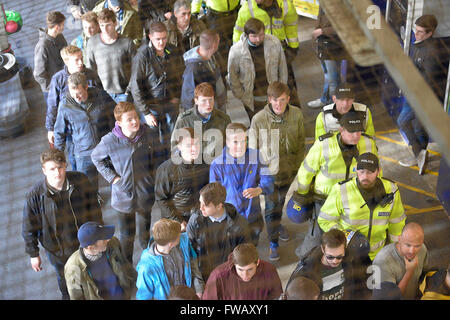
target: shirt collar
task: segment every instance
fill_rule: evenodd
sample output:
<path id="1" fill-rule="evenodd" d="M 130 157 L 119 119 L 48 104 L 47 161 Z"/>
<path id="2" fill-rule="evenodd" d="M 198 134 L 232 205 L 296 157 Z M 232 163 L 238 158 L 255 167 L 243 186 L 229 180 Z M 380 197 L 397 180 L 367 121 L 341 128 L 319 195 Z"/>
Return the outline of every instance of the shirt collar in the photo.
<path id="1" fill-rule="evenodd" d="M 227 216 L 226 210 L 224 207 L 224 212 L 222 216 L 218 218 L 215 218 L 211 216 L 209 216 L 209 219 L 213 222 L 219 222 L 219 223 L 225 220 Z"/>

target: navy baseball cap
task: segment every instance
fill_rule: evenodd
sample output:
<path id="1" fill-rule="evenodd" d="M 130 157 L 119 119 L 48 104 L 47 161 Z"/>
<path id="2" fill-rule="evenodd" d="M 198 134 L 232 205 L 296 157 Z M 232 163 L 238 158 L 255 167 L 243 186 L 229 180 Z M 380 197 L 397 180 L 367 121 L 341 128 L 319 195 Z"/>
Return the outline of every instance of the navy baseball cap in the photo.
<path id="1" fill-rule="evenodd" d="M 85 248 L 96 243 L 99 240 L 107 240 L 112 238 L 114 234 L 115 230 L 115 225 L 102 225 L 96 222 L 86 222 L 79 228 L 78 233 L 78 239 L 80 243 L 80 247 Z"/>
<path id="2" fill-rule="evenodd" d="M 375 154 L 368 152 L 367 152 L 360 155 L 357 162 L 357 170 L 361 170 L 366 169 L 372 172 L 375 172 L 379 167 L 379 162 L 378 158 Z"/>
<path id="3" fill-rule="evenodd" d="M 349 132 L 364 131 L 363 120 L 359 112 L 353 111 L 349 111 L 342 116 L 339 121 L 340 125 L 345 128 Z"/>
<path id="4" fill-rule="evenodd" d="M 354 99 L 355 97 L 355 96 L 354 92 L 351 86 L 347 84 L 341 84 L 336 88 L 335 95 L 337 99 Z"/>

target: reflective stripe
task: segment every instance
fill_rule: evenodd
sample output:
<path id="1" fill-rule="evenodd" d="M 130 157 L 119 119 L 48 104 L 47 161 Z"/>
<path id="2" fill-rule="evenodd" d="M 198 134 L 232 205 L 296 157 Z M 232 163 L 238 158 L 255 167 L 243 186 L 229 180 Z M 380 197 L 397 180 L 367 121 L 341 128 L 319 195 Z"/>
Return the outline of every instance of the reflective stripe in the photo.
<path id="1" fill-rule="evenodd" d="M 390 242 L 398 242 L 399 238 L 399 236 L 390 234 L 389 235 Z"/>
<path id="2" fill-rule="evenodd" d="M 329 154 L 329 140 L 331 139 L 325 139 L 323 142 L 322 147 L 323 152 L 322 150 L 324 161 L 325 159 L 325 164 L 320 170 L 324 176 L 328 178 L 329 179 L 335 179 L 344 180 L 345 178 L 345 173 L 331 173 L 329 172 L 328 163 L 330 159 Z"/>
<path id="3" fill-rule="evenodd" d="M 326 213 L 322 211 L 320 211 L 319 216 L 319 217 L 324 219 L 328 221 L 339 221 L 340 219 L 340 217 L 338 216 L 331 216 Z"/>
<path id="4" fill-rule="evenodd" d="M 317 172 L 312 168 L 310 167 L 306 160 L 306 158 L 303 162 L 303 166 L 305 170 L 311 173 L 315 174 Z"/>
<path id="5" fill-rule="evenodd" d="M 382 240 L 375 244 L 371 245 L 370 246 L 370 252 L 373 252 L 383 247 L 385 243 L 385 239 Z"/>
<path id="6" fill-rule="evenodd" d="M 345 178 L 345 174 L 337 173 L 330 173 L 326 170 L 328 170 L 328 166 L 326 163 L 325 168 L 321 168 L 320 170 L 323 175 L 329 179 L 340 180 L 344 180 Z"/>
<path id="7" fill-rule="evenodd" d="M 310 186 L 311 185 L 304 185 L 300 183 L 298 183 L 298 187 L 297 189 L 300 194 L 304 194 L 308 193 Z"/>
<path id="8" fill-rule="evenodd" d="M 349 203 L 348 199 L 348 195 L 347 191 L 346 184 L 341 184 L 340 188 L 341 190 L 341 198 L 342 204 L 344 211 L 345 214 L 343 218 L 346 219 L 346 218 L 349 219 L 350 211 Z"/>
<path id="9" fill-rule="evenodd" d="M 287 41 L 292 43 L 293 42 L 298 42 L 298 38 L 287 38 Z"/>
<path id="10" fill-rule="evenodd" d="M 244 32 L 244 28 L 241 27 L 236 24 L 235 27 L 235 29 L 239 31 Z"/>
<path id="11" fill-rule="evenodd" d="M 284 12 L 283 19 L 285 18 L 288 13 L 289 9 L 288 2 L 287 0 L 284 0 L 284 3 L 283 4 L 285 9 Z"/>
<path id="12" fill-rule="evenodd" d="M 405 218 L 406 220 L 406 216 L 403 212 L 402 216 L 401 216 L 397 218 L 391 219 L 390 218 L 389 223 L 394 224 L 402 222 Z"/>
<path id="13" fill-rule="evenodd" d="M 285 26 L 297 26 L 298 25 L 297 22 L 293 22 L 295 23 L 285 24 Z"/>
<path id="14" fill-rule="evenodd" d="M 247 1 L 249 10 L 250 13 L 253 18 L 255 17 L 254 13 L 253 8 L 252 0 L 249 0 Z"/>
<path id="15" fill-rule="evenodd" d="M 272 29 L 282 29 L 285 27 L 282 25 L 272 25 Z"/>

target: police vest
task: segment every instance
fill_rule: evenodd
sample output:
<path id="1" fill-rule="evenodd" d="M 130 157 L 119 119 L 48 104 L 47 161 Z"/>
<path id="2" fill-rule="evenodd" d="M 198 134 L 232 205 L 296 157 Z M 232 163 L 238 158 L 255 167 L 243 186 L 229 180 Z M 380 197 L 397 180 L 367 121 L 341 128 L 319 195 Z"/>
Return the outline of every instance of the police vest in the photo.
<path id="1" fill-rule="evenodd" d="M 234 10 L 239 6 L 240 0 L 206 0 L 206 7 L 211 9 L 217 12 L 224 13 L 228 13 Z M 191 12 L 194 13 L 199 13 L 203 0 L 193 0 L 191 3 Z"/>
<path id="2" fill-rule="evenodd" d="M 300 167 L 298 173 L 298 193 L 305 194 L 309 192 L 313 178 L 315 177 L 315 181 L 313 190 L 315 193 L 326 197 L 329 193 L 333 185 L 339 182 L 356 176 L 356 169 L 357 161 L 354 157 L 349 168 L 346 166 L 338 140 L 337 133 L 328 133 L 325 138 L 316 140 L 307 155 Z M 370 152 L 378 156 L 377 147 L 374 140 L 370 136 L 362 135 L 357 145 L 357 149 L 359 154 Z"/>
<path id="3" fill-rule="evenodd" d="M 331 132 L 335 132 L 339 131 L 340 124 L 338 119 L 334 117 L 332 111 L 335 104 L 334 103 L 323 107 L 323 111 L 318 115 L 315 126 L 315 137 L 316 139 L 322 135 Z M 372 117 L 369 109 L 366 105 L 358 103 L 353 103 L 353 107 L 355 111 L 359 112 L 363 115 L 364 123 L 363 121 L 364 132 L 372 136 L 375 134 L 372 121 Z"/>
<path id="4" fill-rule="evenodd" d="M 349 229 L 358 231 L 368 239 L 370 246 L 369 257 L 373 260 L 376 255 L 386 242 L 386 235 L 388 232 L 390 241 L 397 241 L 402 231 L 406 217 L 399 192 L 396 192 L 398 188 L 395 183 L 384 178 L 379 178 L 382 182 L 387 196 L 392 193 L 392 199 L 384 204 L 378 204 L 372 212 L 370 210 L 359 190 L 357 184 L 355 177 L 346 182 L 336 184 L 322 207 L 319 214 L 318 223 L 322 230 L 327 231 L 334 227 L 343 230 Z"/>
<path id="5" fill-rule="evenodd" d="M 252 17 L 257 19 L 263 22 L 265 26 L 265 33 L 274 35 L 282 42 L 284 41 L 290 48 L 298 48 L 299 46 L 297 26 L 297 21 L 298 17 L 295 9 L 293 6 L 292 1 L 288 0 L 276 0 L 282 11 L 281 15 L 278 17 L 273 16 L 272 19 L 264 9 L 259 8 L 255 0 L 247 0 L 241 8 L 240 8 L 233 34 L 233 43 L 238 42 L 242 33 L 244 32 L 245 23 Z"/>

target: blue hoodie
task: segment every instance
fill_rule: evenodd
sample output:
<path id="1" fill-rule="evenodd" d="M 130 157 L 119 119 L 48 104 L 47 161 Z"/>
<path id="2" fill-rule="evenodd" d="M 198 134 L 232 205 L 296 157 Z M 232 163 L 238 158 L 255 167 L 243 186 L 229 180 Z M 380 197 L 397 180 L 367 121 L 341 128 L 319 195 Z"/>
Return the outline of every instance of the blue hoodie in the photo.
<path id="1" fill-rule="evenodd" d="M 261 212 L 259 197 L 248 199 L 242 196 L 242 192 L 246 189 L 250 188 L 261 187 L 265 196 L 274 193 L 274 181 L 272 175 L 264 175 L 264 170 L 268 171 L 267 166 L 263 165 L 260 160 L 261 156 L 257 150 L 248 148 L 247 149 L 244 157 L 238 159 L 231 156 L 226 146 L 221 155 L 213 160 L 210 167 L 210 182 L 220 182 L 226 189 L 227 193 L 226 202 L 234 205 L 239 214 L 246 218 L 249 223 L 256 222 Z"/>
<path id="2" fill-rule="evenodd" d="M 198 52 L 199 46 L 197 46 L 184 53 L 183 57 L 185 62 L 186 67 L 183 74 L 183 80 L 181 96 L 181 104 L 185 111 L 194 107 L 194 90 L 197 85 L 203 82 L 208 82 L 213 86 L 215 93 L 217 107 L 223 110 L 227 99 L 227 93 L 221 73 L 220 67 L 214 56 L 210 60 L 206 61 L 202 59 Z M 212 62 L 213 66 L 213 70 L 207 65 Z"/>

